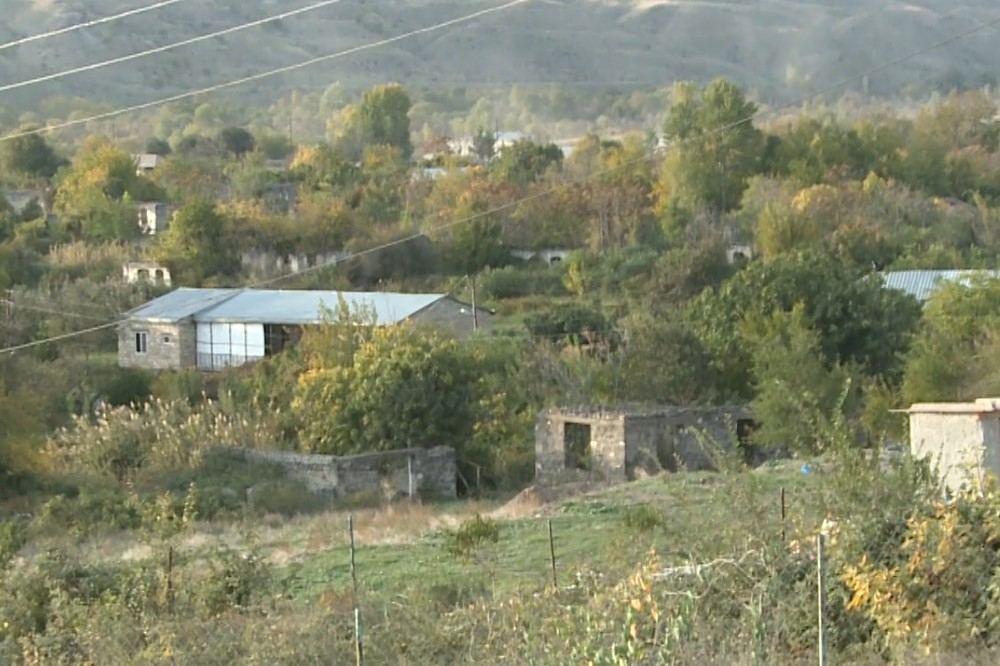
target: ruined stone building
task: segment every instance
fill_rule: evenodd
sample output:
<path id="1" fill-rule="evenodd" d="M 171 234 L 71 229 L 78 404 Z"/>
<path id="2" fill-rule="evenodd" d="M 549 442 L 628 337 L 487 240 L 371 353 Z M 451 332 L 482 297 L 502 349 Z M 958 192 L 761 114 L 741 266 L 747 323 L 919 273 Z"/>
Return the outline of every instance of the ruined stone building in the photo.
<path id="1" fill-rule="evenodd" d="M 682 469 L 695 470 L 712 468 L 712 461 L 705 449 L 706 444 L 726 448 L 745 442 L 754 428 L 748 409 L 740 407 L 687 407 L 657 406 L 604 408 L 600 407 L 549 409 L 539 415 L 536 425 L 536 480 L 545 483 L 581 473 L 593 474 L 609 481 L 634 480 L 638 475 Z"/>
<path id="2" fill-rule="evenodd" d="M 953 493 L 966 489 L 980 491 L 991 477 L 1000 478 L 1000 397 L 967 403 L 931 403 L 915 404 L 909 409 L 911 454 L 915 457 L 927 460 L 939 479 L 943 490 Z"/>

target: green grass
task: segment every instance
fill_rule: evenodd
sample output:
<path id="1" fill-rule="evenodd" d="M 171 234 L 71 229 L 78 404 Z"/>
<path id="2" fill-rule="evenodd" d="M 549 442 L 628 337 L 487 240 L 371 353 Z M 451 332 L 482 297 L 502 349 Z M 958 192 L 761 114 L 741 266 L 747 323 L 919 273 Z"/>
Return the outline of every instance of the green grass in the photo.
<path id="1" fill-rule="evenodd" d="M 483 545 L 472 558 L 461 558 L 446 551 L 446 535 L 438 530 L 407 544 L 361 546 L 355 551 L 359 585 L 370 605 L 425 592 L 436 587 L 479 582 L 497 598 L 542 589 L 551 581 L 547 520 L 552 519 L 560 585 L 570 584 L 576 572 L 590 570 L 611 577 L 624 575 L 654 550 L 665 564 L 685 562 L 692 556 L 708 559 L 740 550 L 751 537 L 781 538 L 779 491 L 784 486 L 788 500 L 787 538 L 813 531 L 821 518 L 820 502 L 816 487 L 820 477 L 802 475 L 796 466 L 790 465 L 743 474 L 683 473 L 652 478 L 576 498 L 546 509 L 544 515 L 501 522 L 499 543 Z M 327 591 L 343 592 L 351 586 L 348 546 L 339 545 L 279 571 L 278 582 L 284 593 L 308 603 Z M 662 514 L 662 524 L 648 531 L 627 526 L 626 512 L 636 505 L 645 505 Z"/>

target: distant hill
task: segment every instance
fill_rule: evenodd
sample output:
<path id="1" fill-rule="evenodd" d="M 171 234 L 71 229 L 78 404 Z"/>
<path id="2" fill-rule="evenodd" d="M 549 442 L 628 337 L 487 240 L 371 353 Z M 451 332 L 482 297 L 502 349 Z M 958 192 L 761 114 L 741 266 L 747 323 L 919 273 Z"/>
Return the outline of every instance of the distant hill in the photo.
<path id="1" fill-rule="evenodd" d="M 618 83 L 668 84 L 677 79 L 706 79 L 721 75 L 735 79 L 768 100 L 785 100 L 938 41 L 954 33 L 1000 16 L 996 0 L 791 0 L 539 0 L 503 13 L 261 83 L 245 92 L 271 98 L 293 86 L 324 87 L 338 80 L 352 87 L 390 80 L 414 86 L 559 82 L 582 87 Z M 21 110 L 53 95 L 80 96 L 107 103 L 134 103 L 284 65 L 431 24 L 503 2 L 499 0 L 345 0 L 339 4 L 301 16 L 151 58 L 0 95 L 0 106 Z M 172 42 L 308 4 L 314 0 L 191 0 L 121 21 L 0 52 L 0 81 L 15 81 Z M 880 74 L 869 82 L 870 92 L 881 94 L 972 86 L 995 82 L 1000 68 L 997 29 L 992 29 Z M 5 0 L 0 41 L 57 28 L 138 6 L 150 0 Z"/>

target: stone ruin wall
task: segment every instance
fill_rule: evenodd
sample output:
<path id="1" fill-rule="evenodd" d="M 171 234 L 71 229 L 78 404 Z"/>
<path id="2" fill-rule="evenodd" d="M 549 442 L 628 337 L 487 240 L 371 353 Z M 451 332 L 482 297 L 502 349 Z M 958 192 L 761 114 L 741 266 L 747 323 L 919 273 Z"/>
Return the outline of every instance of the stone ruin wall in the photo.
<path id="1" fill-rule="evenodd" d="M 289 452 L 233 449 L 233 453 L 249 462 L 277 465 L 291 478 L 301 481 L 311 492 L 341 499 L 378 492 L 392 497 L 409 496 L 409 461 L 411 461 L 415 495 L 442 498 L 454 498 L 456 494 L 457 467 L 454 449 L 447 447 L 438 447 L 431 449 L 406 449 L 341 457 L 326 455 L 312 455 Z"/>

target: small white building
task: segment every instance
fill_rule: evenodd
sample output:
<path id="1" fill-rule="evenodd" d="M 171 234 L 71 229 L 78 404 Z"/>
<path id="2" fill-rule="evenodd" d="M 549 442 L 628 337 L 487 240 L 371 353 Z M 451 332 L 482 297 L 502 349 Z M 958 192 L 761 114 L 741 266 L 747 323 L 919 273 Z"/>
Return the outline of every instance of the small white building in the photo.
<path id="1" fill-rule="evenodd" d="M 172 282 L 171 274 L 168 268 L 154 262 L 147 262 L 135 261 L 123 265 L 123 275 L 124 281 L 128 284 L 149 283 L 167 286 L 171 286 Z"/>
<path id="2" fill-rule="evenodd" d="M 145 202 L 137 204 L 138 214 L 138 224 L 140 231 L 143 235 L 155 236 L 161 234 L 166 231 L 169 225 L 170 208 L 167 204 L 160 202 Z"/>
<path id="3" fill-rule="evenodd" d="M 907 411 L 910 422 L 910 446 L 913 457 L 928 460 L 944 490 L 952 494 L 964 489 L 980 491 L 991 477 L 1000 478 L 1000 398 L 989 398 L 967 403 L 929 403 L 915 404 Z"/>

